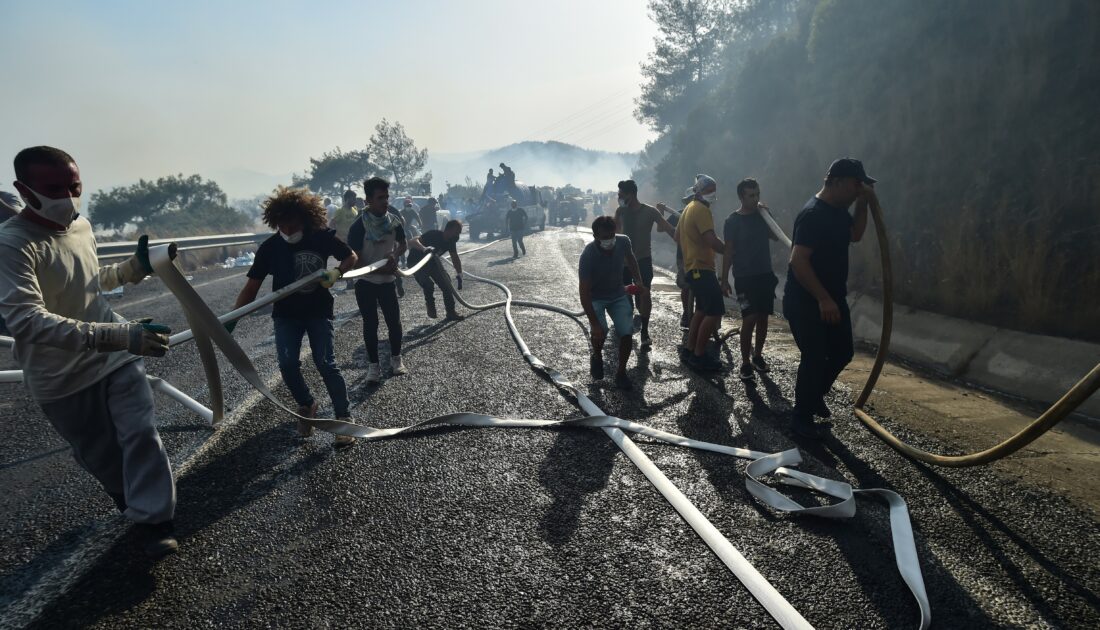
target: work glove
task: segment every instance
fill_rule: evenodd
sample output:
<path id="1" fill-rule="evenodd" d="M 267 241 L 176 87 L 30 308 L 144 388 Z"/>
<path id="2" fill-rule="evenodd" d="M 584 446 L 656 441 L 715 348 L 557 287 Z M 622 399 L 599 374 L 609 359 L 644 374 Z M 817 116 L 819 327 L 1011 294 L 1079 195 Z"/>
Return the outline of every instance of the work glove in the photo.
<path id="1" fill-rule="evenodd" d="M 151 319 L 124 323 L 90 323 L 88 347 L 101 352 L 127 351 L 134 355 L 160 357 L 165 355 L 168 349 L 170 330 L 167 326 L 151 323 Z"/>
<path id="2" fill-rule="evenodd" d="M 456 286 L 458 290 L 462 290 L 463 288 L 463 278 L 461 273 L 457 274 L 456 275 Z"/>
<path id="3" fill-rule="evenodd" d="M 338 269 L 326 269 L 322 274 L 320 283 L 322 287 L 327 289 L 332 287 L 342 276 L 342 272 Z"/>
<path id="4" fill-rule="evenodd" d="M 141 235 L 139 238 L 137 248 L 135 252 L 120 269 L 120 275 L 123 282 L 133 284 L 137 284 L 147 276 L 154 272 L 149 257 L 148 235 Z"/>

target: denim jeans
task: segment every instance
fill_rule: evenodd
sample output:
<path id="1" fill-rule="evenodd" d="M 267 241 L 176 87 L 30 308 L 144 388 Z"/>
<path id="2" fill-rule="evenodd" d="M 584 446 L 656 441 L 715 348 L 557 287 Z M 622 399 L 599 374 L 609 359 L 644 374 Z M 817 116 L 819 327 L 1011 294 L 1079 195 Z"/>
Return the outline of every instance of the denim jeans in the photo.
<path id="1" fill-rule="evenodd" d="M 349 416 L 349 404 L 346 384 L 335 362 L 334 349 L 334 330 L 333 321 L 323 317 L 304 319 L 281 317 L 274 317 L 275 340 L 279 367 L 284 381 L 299 406 L 313 405 L 314 399 L 302 375 L 300 357 L 303 336 L 308 334 L 313 361 L 326 386 L 337 418 Z"/>

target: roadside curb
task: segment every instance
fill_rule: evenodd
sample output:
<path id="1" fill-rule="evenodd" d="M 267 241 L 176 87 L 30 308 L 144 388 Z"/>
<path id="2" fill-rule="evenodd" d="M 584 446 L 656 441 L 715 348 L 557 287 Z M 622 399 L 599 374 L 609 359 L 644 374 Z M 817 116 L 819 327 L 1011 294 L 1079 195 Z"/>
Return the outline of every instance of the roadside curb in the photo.
<path id="1" fill-rule="evenodd" d="M 1008 330 L 897 305 L 895 309 L 890 349 L 891 353 L 928 367 L 939 373 L 1012 395 L 1049 404 L 1057 400 L 1095 366 L 1100 357 L 1100 344 Z M 877 346 L 881 330 L 882 302 L 863 293 L 850 295 L 854 336 L 861 342 Z M 1092 418 L 1100 418 L 1100 395 L 1093 395 L 1076 411 Z"/>

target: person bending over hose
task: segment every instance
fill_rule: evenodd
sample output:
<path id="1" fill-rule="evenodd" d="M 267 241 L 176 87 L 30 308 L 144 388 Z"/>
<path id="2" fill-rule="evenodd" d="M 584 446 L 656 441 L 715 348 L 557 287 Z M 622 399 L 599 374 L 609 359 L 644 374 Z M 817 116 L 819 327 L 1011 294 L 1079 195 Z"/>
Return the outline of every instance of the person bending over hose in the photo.
<path id="1" fill-rule="evenodd" d="M 742 324 L 740 334 L 740 347 L 742 358 L 739 377 L 744 381 L 755 380 L 754 369 L 763 373 L 770 370 L 762 355 L 766 338 L 769 316 L 774 313 L 775 289 L 779 281 L 772 269 L 770 242 L 779 239 L 771 231 L 759 210 L 768 207 L 760 202 L 760 185 L 753 179 L 747 178 L 738 183 L 737 193 L 742 205 L 726 219 L 724 226 L 725 248 L 722 259 L 721 287 L 724 295 L 733 295 L 728 279 L 732 268 L 738 305 L 742 315 Z M 754 331 L 756 335 L 755 349 L 752 344 Z"/>
<path id="2" fill-rule="evenodd" d="M 459 220 L 451 220 L 445 225 L 444 230 L 429 230 L 418 238 L 409 241 L 409 266 L 415 266 L 425 255 L 427 246 L 433 248 L 435 256 L 419 270 L 415 274 L 415 278 L 423 290 L 426 303 L 426 311 L 429 319 L 438 317 L 434 295 L 434 289 L 437 285 L 442 293 L 445 309 L 445 319 L 449 321 L 461 321 L 465 317 L 457 313 L 453 287 L 439 257 L 449 252 L 457 274 L 456 278 L 460 283 L 462 274 L 457 245 L 463 226 Z"/>
<path id="3" fill-rule="evenodd" d="M 713 217 L 710 206 L 716 198 L 716 183 L 709 175 L 696 175 L 696 181 L 683 201 L 687 204 L 677 224 L 675 239 L 683 249 L 685 270 L 688 283 L 695 300 L 695 309 L 689 328 L 687 343 L 681 350 L 681 357 L 689 367 L 702 371 L 717 371 L 723 368 L 721 362 L 706 353 L 708 341 L 720 324 L 725 308 L 722 294 L 715 271 L 715 253 L 724 252 L 724 243 L 715 235 Z"/>
<path id="4" fill-rule="evenodd" d="M 604 377 L 602 351 L 608 331 L 606 316 L 610 315 L 619 340 L 618 357 L 618 367 L 615 378 L 616 387 L 626 390 L 632 389 L 632 384 L 625 372 L 632 345 L 633 323 L 633 309 L 622 281 L 624 269 L 628 269 L 640 295 L 647 293 L 629 238 L 623 235 L 616 235 L 616 226 L 613 217 L 598 217 L 592 224 L 594 240 L 587 245 L 581 254 L 579 266 L 579 290 L 581 303 L 590 323 L 593 351 L 590 361 L 591 376 L 598 381 Z"/>
<path id="5" fill-rule="evenodd" d="M 333 297 L 329 290 L 339 275 L 353 267 L 358 256 L 326 224 L 326 211 L 319 198 L 306 190 L 281 187 L 262 204 L 264 223 L 278 232 L 259 245 L 253 265 L 247 273 L 248 280 L 238 296 L 234 308 L 239 308 L 254 301 L 266 277 L 272 275 L 272 290 L 276 291 L 325 267 L 330 256 L 339 261 L 338 271 L 321 283 L 312 284 L 274 303 L 272 310 L 278 364 L 283 380 L 298 405 L 297 414 L 309 418 L 315 417 L 318 405 L 302 375 L 300 356 L 303 336 L 308 336 L 313 361 L 321 376 L 333 405 L 334 416 L 339 420 L 350 421 L 348 393 L 345 381 L 336 364 L 334 350 Z M 297 424 L 298 435 L 306 437 L 312 434 L 312 426 L 300 419 Z M 349 436 L 335 436 L 335 444 L 340 447 L 352 444 L 356 440 Z M 226 328 L 232 333 L 237 321 L 226 323 Z"/>
<path id="6" fill-rule="evenodd" d="M 797 376 L 792 426 L 796 434 L 805 437 L 819 437 L 819 427 L 813 423 L 813 415 L 828 417 L 830 413 L 823 399 L 836 379 L 853 357 L 853 339 L 849 309 L 846 300 L 849 245 L 861 240 L 866 228 L 868 206 L 880 207 L 873 185 L 877 180 L 867 176 L 861 161 L 842 157 L 829 167 L 823 188 L 806 204 L 794 221 L 793 242 L 783 301 L 783 310 L 801 355 Z M 854 201 L 856 205 L 854 217 L 847 211 Z"/>
<path id="7" fill-rule="evenodd" d="M 392 373 L 396 376 L 408 373 L 401 358 L 402 330 L 398 297 L 395 284 L 398 258 L 406 251 L 406 236 L 399 217 L 389 211 L 389 183 L 382 178 L 372 177 L 364 182 L 364 190 L 367 201 L 366 210 L 352 226 L 349 235 L 349 244 L 358 254 L 357 268 L 384 260 L 388 262 L 384 266 L 358 279 L 355 286 L 356 299 L 363 318 L 364 341 L 368 357 L 366 380 L 370 383 L 378 383 L 381 379 L 378 349 L 378 309 L 382 311 L 388 330 Z"/>
<path id="8" fill-rule="evenodd" d="M 165 356 L 170 330 L 164 326 L 123 320 L 114 313 L 101 292 L 129 283 L 136 284 L 151 273 L 147 236 L 140 236 L 135 255 L 122 263 L 99 265 L 91 223 L 79 214 L 82 197 L 80 170 L 71 155 L 54 147 L 39 146 L 21 150 L 14 159 L 15 186 L 27 205 L 0 227 L 0 312 L 14 339 L 13 357 L 22 370 L 27 389 L 57 432 L 69 443 L 77 463 L 96 478 L 128 520 L 135 522 L 144 551 L 155 559 L 178 550 L 172 526 L 176 496 L 171 466 L 155 425 L 155 407 L 142 356 Z"/>

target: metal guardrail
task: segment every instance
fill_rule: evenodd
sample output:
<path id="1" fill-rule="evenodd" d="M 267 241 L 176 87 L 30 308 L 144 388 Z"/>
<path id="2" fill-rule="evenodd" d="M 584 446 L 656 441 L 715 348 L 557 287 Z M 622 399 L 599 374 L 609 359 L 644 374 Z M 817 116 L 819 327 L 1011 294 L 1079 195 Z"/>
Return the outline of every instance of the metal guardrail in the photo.
<path id="1" fill-rule="evenodd" d="M 272 232 L 263 233 L 244 233 L 150 240 L 149 247 L 162 244 L 177 243 L 179 251 L 189 251 L 221 247 L 232 247 L 258 244 L 270 237 Z M 101 243 L 97 245 L 97 255 L 100 260 L 127 258 L 133 254 L 137 246 L 137 241 Z"/>

